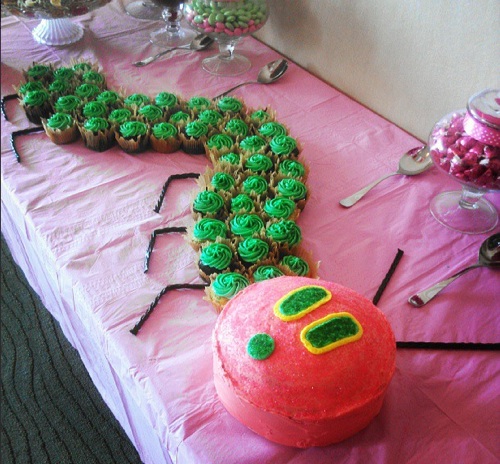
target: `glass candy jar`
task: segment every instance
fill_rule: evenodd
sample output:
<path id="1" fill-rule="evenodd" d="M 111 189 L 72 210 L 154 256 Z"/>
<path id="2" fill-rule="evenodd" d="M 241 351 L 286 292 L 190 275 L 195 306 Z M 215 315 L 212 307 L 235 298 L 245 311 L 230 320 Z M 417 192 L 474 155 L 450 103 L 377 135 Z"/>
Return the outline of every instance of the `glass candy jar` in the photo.
<path id="1" fill-rule="evenodd" d="M 197 32 L 207 34 L 216 40 L 219 45 L 219 54 L 205 59 L 202 64 L 203 68 L 210 73 L 218 75 L 233 76 L 246 72 L 251 66 L 250 61 L 244 56 L 234 52 L 236 44 L 244 37 L 260 29 L 268 19 L 268 7 L 267 0 L 227 0 L 223 1 L 203 0 L 193 0 L 185 5 L 185 13 L 187 21 Z"/>
<path id="2" fill-rule="evenodd" d="M 429 139 L 430 153 L 434 163 L 440 171 L 451 177 L 462 185 L 462 190 L 441 193 L 432 200 L 430 207 L 432 215 L 442 224 L 450 228 L 464 233 L 475 234 L 484 233 L 493 229 L 498 224 L 498 213 L 494 205 L 483 197 L 485 193 L 500 192 L 500 90 L 486 89 L 472 96 L 468 101 L 467 108 L 444 116 L 432 129 Z"/>

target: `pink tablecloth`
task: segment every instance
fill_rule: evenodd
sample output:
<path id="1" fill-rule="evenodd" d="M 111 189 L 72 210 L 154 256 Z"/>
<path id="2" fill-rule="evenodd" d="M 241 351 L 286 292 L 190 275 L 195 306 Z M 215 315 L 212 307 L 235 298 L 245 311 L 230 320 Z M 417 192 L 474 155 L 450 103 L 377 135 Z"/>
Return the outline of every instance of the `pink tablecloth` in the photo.
<path id="1" fill-rule="evenodd" d="M 78 351 L 101 394 L 147 463 L 212 463 L 439 462 L 497 462 L 500 458 L 498 393 L 500 386 L 498 353 L 486 351 L 397 350 L 397 368 L 381 413 L 368 428 L 343 443 L 320 449 L 299 450 L 272 444 L 233 420 L 218 401 L 212 379 L 210 337 L 217 316 L 199 290 L 176 291 L 165 295 L 137 337 L 129 332 L 161 289 L 171 283 L 199 282 L 193 252 L 179 233 L 158 237 L 148 273 L 143 273 L 143 262 L 151 231 L 162 227 L 191 225 L 190 202 L 197 185 L 190 179 L 173 183 L 160 213 L 152 212 L 164 182 L 172 174 L 205 171 L 207 159 L 184 154 L 160 155 L 151 151 L 134 157 L 115 147 L 103 153 L 90 152 L 79 142 L 65 146 L 53 145 L 42 132 L 17 139 L 23 163 L 17 163 L 10 145 L 10 132 L 30 126 L 16 102 L 6 104 L 11 121 L 2 120 L 1 169 L 2 230 L 17 262 Z M 484 268 L 466 274 L 423 309 L 413 309 L 406 301 L 409 295 L 477 260 L 478 246 L 487 235 L 463 235 L 444 228 L 428 212 L 429 201 L 439 192 L 459 186 L 433 169 L 415 178 L 393 177 L 383 182 L 352 209 L 343 209 L 337 201 L 397 166 L 400 155 L 420 142 L 292 63 L 282 80 L 270 86 L 244 86 L 235 93 L 253 108 L 271 107 L 299 141 L 310 170 L 311 197 L 298 222 L 303 232 L 303 245 L 320 262 L 319 277 L 338 282 L 372 299 L 399 247 L 405 253 L 379 304 L 401 341 L 468 342 L 499 343 L 499 274 Z M 107 76 L 109 87 L 128 93 L 170 91 L 188 97 L 196 95 L 214 96 L 235 83 L 255 77 L 260 66 L 280 55 L 250 37 L 237 47 L 252 60 L 253 67 L 247 74 L 236 78 L 215 77 L 204 72 L 199 63 L 214 50 L 194 53 L 177 52 L 145 69 L 134 68 L 130 62 L 157 50 L 147 43 L 150 30 L 160 24 L 136 20 L 126 15 L 122 3 L 117 0 L 104 8 L 74 20 L 87 28 L 82 42 L 60 49 L 36 44 L 29 33 L 38 22 L 2 17 L 2 96 L 21 80 L 21 71 L 35 61 L 67 66 L 75 58 L 97 61 Z M 488 196 L 499 207 L 499 199 Z"/>

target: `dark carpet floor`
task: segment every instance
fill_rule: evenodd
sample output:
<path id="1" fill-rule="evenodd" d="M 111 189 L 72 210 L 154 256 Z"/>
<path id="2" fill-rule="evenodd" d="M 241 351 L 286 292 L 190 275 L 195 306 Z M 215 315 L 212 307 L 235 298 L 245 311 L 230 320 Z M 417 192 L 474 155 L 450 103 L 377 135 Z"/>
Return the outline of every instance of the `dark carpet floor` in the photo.
<path id="1" fill-rule="evenodd" d="M 3 464 L 46 464 L 104 464 L 108 463 L 135 464 L 142 463 L 137 452 L 95 388 L 77 352 L 64 337 L 57 322 L 44 307 L 25 279 L 22 272 L 13 261 L 9 250 L 2 236 L 1 243 L 1 417 L 2 424 L 1 443 L 1 458 Z"/>

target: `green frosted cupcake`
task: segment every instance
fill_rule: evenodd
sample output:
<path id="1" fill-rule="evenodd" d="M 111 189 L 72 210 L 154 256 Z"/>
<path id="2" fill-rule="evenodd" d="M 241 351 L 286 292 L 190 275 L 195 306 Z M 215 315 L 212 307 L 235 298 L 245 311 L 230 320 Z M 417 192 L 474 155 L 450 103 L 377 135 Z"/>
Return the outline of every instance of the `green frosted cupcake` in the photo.
<path id="1" fill-rule="evenodd" d="M 304 200 L 307 195 L 307 189 L 306 185 L 302 182 L 296 179 L 290 178 L 286 178 L 279 181 L 276 189 L 278 194 L 286 198 L 288 198 L 294 201 Z"/>
<path id="2" fill-rule="evenodd" d="M 234 115 L 238 114 L 244 110 L 244 106 L 242 102 L 236 98 L 232 97 L 223 97 L 217 101 L 217 106 L 219 110 L 230 115 Z"/>
<path id="3" fill-rule="evenodd" d="M 47 119 L 42 119 L 42 124 L 47 135 L 54 144 L 65 144 L 73 142 L 78 138 L 79 134 L 77 125 L 73 117 L 66 113 L 55 113 Z"/>
<path id="4" fill-rule="evenodd" d="M 123 102 L 121 96 L 117 92 L 110 90 L 105 90 L 96 96 L 96 101 L 104 104 L 111 110 L 117 109 L 122 107 Z"/>
<path id="5" fill-rule="evenodd" d="M 182 148 L 186 153 L 191 154 L 205 154 L 205 144 L 207 140 L 208 130 L 208 126 L 204 123 L 198 120 L 189 122 L 181 131 L 180 134 L 182 144 Z"/>
<path id="6" fill-rule="evenodd" d="M 203 242 L 207 241 L 211 242 L 215 242 L 217 238 L 226 238 L 228 230 L 226 223 L 220 220 L 211 218 L 203 218 L 194 225 L 192 236 L 192 240 L 195 242 Z"/>
<path id="7" fill-rule="evenodd" d="M 151 105 L 145 105 L 141 107 L 138 111 L 139 116 L 142 117 L 143 121 L 150 124 L 153 124 L 164 121 L 164 114 L 162 109 L 158 106 L 149 104 Z"/>
<path id="8" fill-rule="evenodd" d="M 265 203 L 263 208 L 265 212 L 270 218 L 283 219 L 296 219 L 297 215 L 293 213 L 297 210 L 295 201 L 285 197 L 278 196 L 271 199 L 267 199 Z"/>
<path id="9" fill-rule="evenodd" d="M 214 150 L 217 152 L 230 152 L 233 147 L 234 143 L 233 139 L 229 135 L 221 133 L 218 133 L 213 135 L 209 138 L 207 142 L 207 146 L 209 150 Z"/>
<path id="10" fill-rule="evenodd" d="M 211 184 L 214 188 L 215 191 L 229 191 L 234 187 L 236 182 L 233 176 L 225 172 L 215 172 L 211 179 Z"/>
<path id="11" fill-rule="evenodd" d="M 196 115 L 200 113 L 205 110 L 213 109 L 211 100 L 204 97 L 198 96 L 193 96 L 188 100 L 187 104 L 187 108 L 191 111 Z"/>
<path id="12" fill-rule="evenodd" d="M 165 122 L 161 122 L 154 125 L 151 130 L 150 141 L 152 148 L 156 151 L 162 153 L 171 153 L 176 151 L 180 148 L 181 144 L 177 127 L 172 124 Z"/>
<path id="13" fill-rule="evenodd" d="M 257 267 L 254 271 L 252 275 L 254 281 L 257 282 L 279 277 L 285 275 L 278 267 L 271 265 L 262 265 Z"/>
<path id="14" fill-rule="evenodd" d="M 252 195 L 262 195 L 267 193 L 268 187 L 268 181 L 263 177 L 259 175 L 252 175 L 245 179 L 242 184 L 243 188 L 243 192 Z"/>
<path id="15" fill-rule="evenodd" d="M 161 108 L 166 112 L 172 113 L 178 111 L 180 107 L 179 101 L 178 97 L 174 94 L 169 92 L 160 92 L 155 96 L 154 103 Z"/>
<path id="16" fill-rule="evenodd" d="M 224 272 L 217 275 L 211 284 L 207 291 L 207 295 L 212 303 L 219 312 L 223 309 L 224 305 L 238 293 L 249 285 L 250 283 L 247 277 L 237 272 Z"/>
<path id="17" fill-rule="evenodd" d="M 224 163 L 228 165 L 235 166 L 239 165 L 241 158 L 241 156 L 237 153 L 231 152 L 229 153 L 223 154 L 223 155 L 219 157 L 218 162 L 220 163 Z"/>
<path id="18" fill-rule="evenodd" d="M 224 211 L 224 200 L 221 195 L 215 192 L 208 190 L 204 190 L 199 192 L 193 202 L 193 212 L 198 213 L 204 215 L 209 215 L 213 217 Z"/>
<path id="19" fill-rule="evenodd" d="M 249 266 L 258 262 L 262 260 L 268 256 L 270 250 L 269 245 L 267 242 L 261 239 L 252 237 L 248 237 L 239 243 L 237 249 L 238 255 L 241 261 L 244 265 Z"/>
<path id="20" fill-rule="evenodd" d="M 287 135 L 278 135 L 273 137 L 269 145 L 271 150 L 273 154 L 279 157 L 285 157 L 298 155 L 299 151 L 297 145 L 297 143 L 295 139 Z"/>
<path id="21" fill-rule="evenodd" d="M 147 124 L 141 121 L 126 121 L 120 125 L 118 130 L 116 133 L 116 139 L 121 148 L 126 152 L 132 154 L 139 153 L 146 150 L 149 142 L 150 134 L 149 128 Z"/>
<path id="22" fill-rule="evenodd" d="M 42 89 L 43 90 L 34 90 L 26 93 L 21 100 L 21 104 L 29 121 L 33 122 L 35 124 L 40 125 L 42 118 L 48 118 L 52 112 L 52 106 L 50 103 L 50 94 L 46 90 Z"/>
<path id="23" fill-rule="evenodd" d="M 265 227 L 263 220 L 256 214 L 251 214 L 244 213 L 240 214 L 236 214 L 230 221 L 230 227 L 232 234 L 247 238 L 255 235 L 259 235 L 260 233 Z"/>
<path id="24" fill-rule="evenodd" d="M 302 240 L 301 231 L 298 225 L 294 221 L 290 220 L 282 220 L 277 222 L 270 224 L 266 230 L 266 236 L 273 240 L 281 245 L 285 245 L 289 247 L 292 247 L 299 244 Z"/>
<path id="25" fill-rule="evenodd" d="M 88 83 L 84 83 L 75 88 L 75 95 L 84 101 L 90 101 L 94 99 L 97 95 L 101 93 L 101 88 L 94 84 Z"/>
<path id="26" fill-rule="evenodd" d="M 108 113 L 108 109 L 106 105 L 100 102 L 96 101 L 92 101 L 87 103 L 83 106 L 82 113 L 84 119 L 88 119 L 94 117 L 98 117 L 107 118 Z"/>
<path id="27" fill-rule="evenodd" d="M 115 126 L 119 126 L 124 123 L 131 120 L 132 116 L 132 112 L 129 109 L 125 108 L 117 108 L 110 113 L 108 119 L 111 124 Z"/>
<path id="28" fill-rule="evenodd" d="M 257 135 L 252 135 L 247 137 L 246 137 L 240 141 L 239 145 L 241 149 L 246 151 L 250 153 L 256 153 L 264 151 L 267 144 L 266 140 L 261 137 Z"/>
<path id="29" fill-rule="evenodd" d="M 255 206 L 253 201 L 248 195 L 244 194 L 239 194 L 235 197 L 231 199 L 231 212 L 240 213 L 249 213 L 253 210 Z"/>
<path id="30" fill-rule="evenodd" d="M 297 256 L 293 255 L 285 255 L 280 262 L 280 265 L 284 266 L 289 268 L 292 273 L 299 276 L 305 276 L 309 275 L 310 267 L 308 263 L 303 259 Z"/>
<path id="31" fill-rule="evenodd" d="M 60 112 L 67 113 L 71 114 L 76 117 L 79 112 L 80 108 L 82 107 L 83 103 L 81 99 L 75 95 L 66 95 L 58 98 L 54 104 L 54 108 L 56 112 Z"/>
<path id="32" fill-rule="evenodd" d="M 24 77 L 26 81 L 38 81 L 44 84 L 50 83 L 53 79 L 53 70 L 52 66 L 40 64 L 34 64 L 23 72 Z"/>
<path id="33" fill-rule="evenodd" d="M 228 244 L 216 242 L 207 245 L 202 248 L 198 264 L 200 272 L 205 279 L 212 274 L 219 273 L 230 268 L 230 266 L 233 260 L 233 252 Z"/>
<path id="34" fill-rule="evenodd" d="M 87 148 L 96 151 L 101 152 L 106 150 L 112 146 L 114 141 L 114 131 L 107 119 L 100 117 L 94 117 L 84 121 L 84 123 L 78 126 L 83 140 Z"/>
<path id="35" fill-rule="evenodd" d="M 267 156 L 262 154 L 254 154 L 248 158 L 244 165 L 244 168 L 255 173 L 265 173 L 270 172 L 273 168 L 273 163 L 271 159 Z"/>
<path id="36" fill-rule="evenodd" d="M 204 111 L 199 112 L 198 119 L 209 126 L 216 127 L 218 126 L 222 119 L 222 117 L 221 113 L 215 110 L 204 110 Z"/>
<path id="37" fill-rule="evenodd" d="M 305 176 L 305 168 L 303 164 L 298 161 L 291 159 L 288 158 L 281 160 L 278 166 L 278 172 L 287 176 L 293 177 L 299 180 Z"/>
<path id="38" fill-rule="evenodd" d="M 274 121 L 269 121 L 271 122 L 267 122 L 260 126 L 259 131 L 258 129 L 259 134 L 266 138 L 271 139 L 276 136 L 281 135 L 287 135 L 287 129 L 283 125 L 279 123 Z"/>
<path id="39" fill-rule="evenodd" d="M 241 139 L 247 137 L 249 130 L 247 125 L 242 119 L 233 118 L 226 123 L 224 127 L 224 132 L 234 137 L 237 137 Z"/>
<path id="40" fill-rule="evenodd" d="M 128 95 L 124 100 L 124 105 L 132 109 L 137 109 L 145 105 L 147 105 L 151 103 L 150 97 L 144 94 L 140 93 L 133 93 L 135 94 Z"/>

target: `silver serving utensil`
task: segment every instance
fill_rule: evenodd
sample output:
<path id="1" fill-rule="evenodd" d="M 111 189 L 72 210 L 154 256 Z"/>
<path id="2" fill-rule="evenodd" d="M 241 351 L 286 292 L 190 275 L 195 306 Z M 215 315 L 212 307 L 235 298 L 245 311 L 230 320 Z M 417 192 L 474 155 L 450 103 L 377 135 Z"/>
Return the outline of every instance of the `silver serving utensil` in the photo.
<path id="1" fill-rule="evenodd" d="M 400 160 L 398 169 L 396 172 L 388 173 L 355 193 L 339 201 L 341 205 L 347 208 L 352 206 L 358 202 L 363 196 L 382 181 L 388 178 L 388 177 L 401 174 L 409 176 L 420 174 L 430 168 L 432 164 L 432 160 L 429 155 L 429 148 L 426 145 L 414 148 L 405 153 Z"/>
<path id="2" fill-rule="evenodd" d="M 485 240 L 480 247 L 478 262 L 465 268 L 446 279 L 416 294 L 409 297 L 408 302 L 416 307 L 421 307 L 431 300 L 448 285 L 462 275 L 471 270 L 480 267 L 490 267 L 497 270 L 500 270 L 500 233 L 496 233 Z"/>
<path id="3" fill-rule="evenodd" d="M 163 51 L 147 58 L 143 60 L 137 61 L 133 63 L 134 66 L 139 67 L 145 66 L 155 61 L 159 58 L 175 50 L 181 49 L 185 49 L 197 51 L 202 50 L 206 48 L 214 42 L 214 39 L 208 36 L 203 34 L 198 34 L 193 40 L 190 44 L 171 48 Z"/>
<path id="4" fill-rule="evenodd" d="M 249 81 L 241 83 L 229 89 L 213 98 L 215 100 L 225 96 L 236 89 L 242 86 L 250 84 L 268 84 L 274 82 L 280 78 L 286 71 L 288 67 L 288 62 L 284 59 L 278 59 L 263 66 L 260 70 L 258 74 L 257 80 Z"/>

